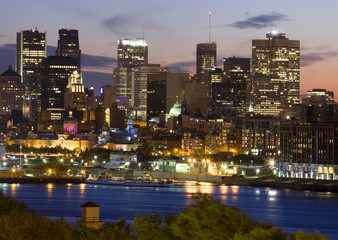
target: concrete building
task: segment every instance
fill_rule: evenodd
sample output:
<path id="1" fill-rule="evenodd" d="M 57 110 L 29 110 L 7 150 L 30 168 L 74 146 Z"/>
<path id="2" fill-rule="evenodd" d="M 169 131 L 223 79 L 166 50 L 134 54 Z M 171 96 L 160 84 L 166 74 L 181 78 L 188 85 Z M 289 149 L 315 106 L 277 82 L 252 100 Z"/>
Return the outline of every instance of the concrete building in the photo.
<path id="1" fill-rule="evenodd" d="M 210 84 L 210 76 L 209 72 L 213 69 L 216 68 L 217 63 L 216 60 L 216 47 L 217 47 L 215 42 L 211 42 L 213 43 L 200 43 L 196 45 L 196 77 L 198 82 L 204 82 L 209 88 Z"/>
<path id="2" fill-rule="evenodd" d="M 309 106 L 316 105 L 333 104 L 335 103 L 334 99 L 334 95 L 333 91 L 328 91 L 325 89 L 314 89 L 310 91 L 307 91 L 307 96 L 302 99 L 302 105 Z"/>
<path id="3" fill-rule="evenodd" d="M 37 30 L 26 30 L 17 33 L 17 41 L 16 64 L 16 72 L 20 74 L 22 79 L 21 82 L 26 83 L 26 95 L 41 96 L 41 64 L 43 59 L 46 58 L 47 51 L 46 36 L 46 32 L 42 33 Z"/>
<path id="4" fill-rule="evenodd" d="M 77 69 L 80 71 L 81 69 L 81 51 L 79 47 L 79 39 L 78 30 L 72 29 L 71 30 L 65 29 L 60 29 L 58 33 L 58 41 L 56 53 L 56 56 L 69 57 L 76 60 Z"/>
<path id="5" fill-rule="evenodd" d="M 84 111 L 87 109 L 86 100 L 86 94 L 84 90 L 84 86 L 82 82 L 82 76 L 79 72 L 75 71 L 74 71 L 68 79 L 67 91 L 66 92 L 64 96 L 64 105 L 65 109 L 69 108 L 71 109 L 75 109 Z"/>
<path id="6" fill-rule="evenodd" d="M 161 67 L 160 64 L 147 64 L 145 65 L 131 68 L 131 110 L 133 111 L 133 115 L 135 119 L 139 119 L 146 120 L 147 98 L 147 81 L 148 75 L 158 73 L 165 72 L 169 72 L 169 68 L 165 67 Z"/>
<path id="7" fill-rule="evenodd" d="M 280 119 L 272 118 L 264 117 L 266 118 L 258 117 L 253 117 L 251 118 L 244 118 L 242 125 L 242 141 L 243 153 L 249 155 L 257 155 L 273 159 L 275 158 L 278 152 L 280 135 L 279 134 Z"/>
<path id="8" fill-rule="evenodd" d="M 21 82 L 21 78 L 20 74 L 19 74 L 13 70 L 12 71 L 12 66 L 9 66 L 8 70 L 4 72 L 0 75 L 0 115 L 11 115 L 11 114 L 13 110 L 22 111 L 23 107 L 23 99 L 25 92 L 25 84 Z"/>
<path id="9" fill-rule="evenodd" d="M 292 109 L 295 104 L 299 104 L 299 92 L 300 70 L 300 40 L 289 40 L 284 33 L 266 33 L 266 39 L 262 40 L 252 40 L 252 71 L 253 75 L 261 74 L 266 76 L 251 79 L 252 85 L 250 94 L 254 96 L 261 95 L 252 100 L 254 108 L 256 104 L 260 104 L 259 99 L 262 99 L 261 105 L 264 105 L 267 100 L 274 102 L 278 105 L 278 111 L 273 110 L 269 114 L 265 107 L 263 107 L 263 111 L 258 110 L 261 108 L 256 108 L 255 113 L 266 115 L 276 115 L 285 111 L 288 109 Z M 279 93 L 270 95 L 270 90 Z M 256 81 L 264 81 L 262 89 L 260 82 Z M 269 107 L 275 108 L 274 104 L 269 104 Z"/>
<path id="10" fill-rule="evenodd" d="M 157 118 L 161 115 L 168 114 L 170 109 L 175 103 L 178 98 L 180 102 L 183 98 L 184 83 L 189 80 L 189 73 L 178 73 L 164 72 L 160 73 L 148 75 L 147 89 L 147 121 L 154 117 Z"/>
<path id="11" fill-rule="evenodd" d="M 336 179 L 336 175 L 338 174 L 338 123 L 304 123 L 286 122 L 281 124 L 280 129 L 280 141 L 278 169 L 280 177 L 302 178 L 321 179 Z"/>
<path id="12" fill-rule="evenodd" d="M 117 89 L 117 97 L 128 97 L 131 107 L 132 91 L 132 67 L 139 67 L 148 64 L 148 46 L 144 39 L 124 39 L 118 41 L 117 58 L 117 68 L 113 69 L 114 79 L 114 85 Z"/>
<path id="13" fill-rule="evenodd" d="M 65 103 L 64 98 L 66 92 L 68 81 L 73 71 L 78 70 L 77 61 L 78 60 L 68 57 L 51 56 L 42 60 L 42 64 L 41 87 L 41 111 L 45 110 L 49 112 L 51 116 L 51 120 L 60 120 L 62 117 Z"/>

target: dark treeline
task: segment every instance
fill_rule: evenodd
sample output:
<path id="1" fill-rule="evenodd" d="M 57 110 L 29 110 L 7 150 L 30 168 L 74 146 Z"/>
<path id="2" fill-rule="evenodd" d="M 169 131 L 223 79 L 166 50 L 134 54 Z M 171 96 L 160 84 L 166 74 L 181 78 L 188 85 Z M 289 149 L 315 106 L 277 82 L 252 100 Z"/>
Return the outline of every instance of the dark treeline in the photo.
<path id="1" fill-rule="evenodd" d="M 125 219 L 111 223 L 106 223 L 99 229 L 91 229 L 80 223 L 78 227 L 65 222 L 63 219 L 52 221 L 47 216 L 39 216 L 33 210 L 28 210 L 24 203 L 21 203 L 0 193 L 0 239 L 9 240 L 59 240 L 63 239 L 68 240 L 140 240 L 218 240 L 289 240 L 327 240 L 328 236 L 321 236 L 317 233 L 309 234 L 302 231 L 290 234 L 286 233 L 270 224 L 257 222 L 248 217 L 246 213 L 237 208 L 227 206 L 214 199 L 209 195 L 201 194 L 203 195 L 193 196 L 193 202 L 185 209 L 180 213 L 173 215 L 167 215 L 162 218 L 157 214 L 142 216 L 137 216 L 134 220 L 133 226 L 127 224 Z"/>

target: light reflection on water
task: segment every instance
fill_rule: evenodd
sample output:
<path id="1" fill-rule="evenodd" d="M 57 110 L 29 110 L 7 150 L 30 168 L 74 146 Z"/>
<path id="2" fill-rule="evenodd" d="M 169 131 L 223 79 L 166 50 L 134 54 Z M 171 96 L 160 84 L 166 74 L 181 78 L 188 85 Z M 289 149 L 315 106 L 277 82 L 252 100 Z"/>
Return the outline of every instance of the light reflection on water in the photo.
<path id="1" fill-rule="evenodd" d="M 287 230 L 297 230 L 302 229 L 312 232 L 318 229 L 324 233 L 330 233 L 331 239 L 338 239 L 338 220 L 335 215 L 338 211 L 338 195 L 334 193 L 284 190 L 269 188 L 234 186 L 197 185 L 193 183 L 185 185 L 174 185 L 168 188 L 138 187 L 115 186 L 82 184 L 5 184 L 0 185 L 5 195 L 13 197 L 20 201 L 24 201 L 31 208 L 36 210 L 42 214 L 57 217 L 63 216 L 68 217 L 77 217 L 81 215 L 80 205 L 92 200 L 100 206 L 101 216 L 108 220 L 114 220 L 125 217 L 130 221 L 137 215 L 151 214 L 159 211 L 162 216 L 167 213 L 174 213 L 175 206 L 180 211 L 190 203 L 192 194 L 201 193 L 211 194 L 225 204 L 238 207 L 247 212 L 249 216 L 259 221 L 264 221 L 275 224 Z"/>

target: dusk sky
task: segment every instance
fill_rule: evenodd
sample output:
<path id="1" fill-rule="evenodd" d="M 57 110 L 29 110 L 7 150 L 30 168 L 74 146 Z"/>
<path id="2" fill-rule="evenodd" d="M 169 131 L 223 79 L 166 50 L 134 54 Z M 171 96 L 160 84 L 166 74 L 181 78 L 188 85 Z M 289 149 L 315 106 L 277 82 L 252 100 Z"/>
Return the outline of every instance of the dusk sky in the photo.
<path id="1" fill-rule="evenodd" d="M 47 32 L 48 55 L 54 55 L 57 42 L 58 28 L 78 29 L 82 54 L 83 81 L 86 86 L 93 85 L 96 90 L 103 85 L 112 84 L 112 71 L 116 66 L 117 40 L 124 38 L 141 38 L 144 24 L 145 39 L 148 44 L 149 58 L 149 63 L 156 63 L 178 69 L 183 72 L 195 73 L 196 43 L 208 42 L 208 29 L 209 19 L 208 12 L 212 11 L 211 32 L 211 37 L 217 44 L 218 67 L 222 67 L 220 62 L 223 57 L 251 57 L 251 39 L 264 39 L 266 33 L 275 30 L 285 32 L 289 39 L 301 41 L 301 94 L 305 94 L 307 90 L 315 88 L 324 88 L 335 91 L 337 101 L 338 94 L 338 33 L 337 28 L 338 16 L 336 12 L 338 8 L 338 1 L 296 0 L 273 1 L 269 0 L 169 0 L 143 0 L 125 0 L 121 1 L 105 0 L 94 1 L 82 0 L 61 0 L 57 1 L 35 0 L 7 0 L 0 17 L 1 22 L 0 43 L 0 72 L 4 72 L 10 64 L 15 65 L 16 32 L 37 28 L 41 32 Z"/>

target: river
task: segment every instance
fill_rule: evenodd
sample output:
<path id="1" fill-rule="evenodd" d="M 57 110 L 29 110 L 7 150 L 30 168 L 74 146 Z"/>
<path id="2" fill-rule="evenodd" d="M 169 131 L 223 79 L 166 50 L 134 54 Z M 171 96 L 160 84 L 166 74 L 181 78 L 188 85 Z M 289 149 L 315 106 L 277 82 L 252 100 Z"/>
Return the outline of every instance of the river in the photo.
<path id="1" fill-rule="evenodd" d="M 103 185 L 85 184 L 12 184 L 1 183 L 0 187 L 6 195 L 25 202 L 29 208 L 52 217 L 65 217 L 72 219 L 81 215 L 81 205 L 89 201 L 93 201 L 101 206 L 100 211 L 101 216 L 107 221 L 111 221 L 126 217 L 128 221 L 132 221 L 136 214 L 142 215 L 160 212 L 162 216 L 167 213 L 174 213 L 175 209 L 181 210 L 191 202 L 191 193 L 209 193 L 226 205 L 239 207 L 255 220 L 268 222 L 280 227 L 286 231 L 297 231 L 301 229 L 311 232 L 319 230 L 321 234 L 328 234 L 331 239 L 338 239 L 338 194 L 330 193 L 303 191 L 243 186 L 221 186 L 185 184 L 162 188 L 144 187 L 134 187 Z"/>

